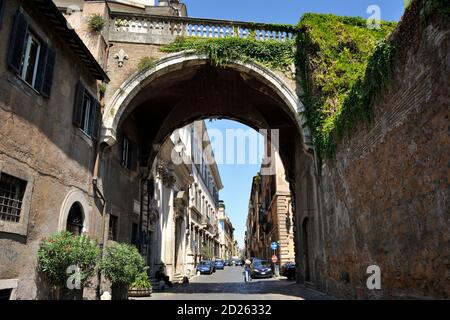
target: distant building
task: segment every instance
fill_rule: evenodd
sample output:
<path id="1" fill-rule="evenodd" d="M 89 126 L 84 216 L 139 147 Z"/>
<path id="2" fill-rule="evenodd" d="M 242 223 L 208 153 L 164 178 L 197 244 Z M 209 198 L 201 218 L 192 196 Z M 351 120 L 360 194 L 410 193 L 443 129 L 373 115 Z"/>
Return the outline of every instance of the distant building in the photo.
<path id="1" fill-rule="evenodd" d="M 280 157 L 276 153 L 275 160 L 275 175 L 258 175 L 253 178 L 247 220 L 247 230 L 245 236 L 245 255 L 248 257 L 256 257 L 264 259 L 270 259 L 273 254 L 277 255 L 278 259 L 280 265 L 289 261 L 295 261 L 294 242 L 294 233 L 293 216 L 289 186 L 285 178 L 285 172 Z M 271 249 L 271 242 L 278 242 L 278 247 L 275 251 Z"/>
<path id="2" fill-rule="evenodd" d="M 219 255 L 221 259 L 231 259 L 235 255 L 234 246 L 234 229 L 230 219 L 226 214 L 224 201 L 219 201 L 218 220 L 219 229 L 220 249 L 220 255 Z"/>
<path id="3" fill-rule="evenodd" d="M 144 255 L 148 255 L 148 263 L 153 273 L 161 269 L 175 282 L 181 281 L 184 276 L 190 277 L 195 274 L 195 266 L 203 259 L 213 259 L 219 256 L 219 238 L 217 218 L 219 200 L 219 190 L 223 188 L 218 169 L 212 154 L 208 156 L 203 151 L 210 143 L 204 121 L 198 121 L 175 131 L 163 145 L 153 166 L 151 182 L 154 196 L 150 201 L 150 221 L 158 220 L 158 222 L 150 225 L 149 233 L 152 237 L 148 240 L 149 246 L 148 250 L 141 250 Z"/>

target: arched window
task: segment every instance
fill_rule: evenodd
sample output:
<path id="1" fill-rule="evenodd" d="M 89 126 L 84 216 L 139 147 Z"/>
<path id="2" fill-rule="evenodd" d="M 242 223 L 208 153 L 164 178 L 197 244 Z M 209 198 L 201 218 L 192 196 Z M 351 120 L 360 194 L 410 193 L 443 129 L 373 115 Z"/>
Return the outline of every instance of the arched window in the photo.
<path id="1" fill-rule="evenodd" d="M 67 219 L 66 230 L 70 232 L 75 235 L 81 235 L 83 230 L 84 221 L 84 217 L 83 210 L 80 203 L 76 202 L 71 206 Z"/>

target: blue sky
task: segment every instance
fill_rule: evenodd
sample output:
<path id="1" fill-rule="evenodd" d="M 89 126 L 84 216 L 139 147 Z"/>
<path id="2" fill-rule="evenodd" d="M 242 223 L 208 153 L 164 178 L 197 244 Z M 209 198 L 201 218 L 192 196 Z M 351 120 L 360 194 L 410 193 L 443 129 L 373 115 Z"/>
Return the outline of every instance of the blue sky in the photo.
<path id="1" fill-rule="evenodd" d="M 308 12 L 321 13 L 331 13 L 339 15 L 369 17 L 365 10 L 371 5 L 376 5 L 380 7 L 381 11 L 381 20 L 398 21 L 403 13 L 403 0 L 184 0 L 183 2 L 187 5 L 188 11 L 188 15 L 192 17 L 198 17 L 224 19 L 273 23 L 288 23 L 295 24 L 303 14 Z"/>
<path id="2" fill-rule="evenodd" d="M 225 0 L 184 0 L 188 8 L 188 14 L 192 17 L 198 17 L 274 23 L 288 23 L 295 24 L 303 14 L 308 12 L 321 13 L 331 13 L 339 15 L 368 17 L 367 8 L 371 5 L 379 5 L 381 12 L 381 20 L 398 21 L 403 13 L 403 0 L 385 0 L 381 1 L 369 0 Z M 252 178 L 259 170 L 259 164 L 231 164 L 226 165 L 220 164 L 219 168 L 224 187 L 220 194 L 221 199 L 225 201 L 227 212 L 235 228 L 235 237 L 242 248 L 244 241 L 245 225 Z M 249 129 L 245 126 L 235 121 L 221 120 L 212 122 L 206 121 L 207 127 L 222 130 L 225 136 L 226 129 Z"/>

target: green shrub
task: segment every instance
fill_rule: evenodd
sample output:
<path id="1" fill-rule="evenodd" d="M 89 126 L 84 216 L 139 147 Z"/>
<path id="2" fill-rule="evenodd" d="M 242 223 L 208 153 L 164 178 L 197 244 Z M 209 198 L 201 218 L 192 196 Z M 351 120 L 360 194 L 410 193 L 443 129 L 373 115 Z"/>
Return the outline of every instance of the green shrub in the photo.
<path id="1" fill-rule="evenodd" d="M 152 287 L 151 282 L 150 282 L 146 271 L 142 271 L 144 272 L 139 273 L 135 279 L 131 284 L 130 282 L 130 288 L 139 289 L 149 289 Z"/>
<path id="2" fill-rule="evenodd" d="M 104 256 L 101 262 L 101 270 L 109 281 L 114 285 L 129 284 L 133 282 L 139 274 L 145 270 L 145 262 L 135 246 L 125 244 L 116 243 L 105 248 Z"/>
<path id="3" fill-rule="evenodd" d="M 139 71 L 147 70 L 148 69 L 152 69 L 155 65 L 155 58 L 149 57 L 144 57 L 139 61 L 138 66 Z"/>
<path id="4" fill-rule="evenodd" d="M 88 27 L 90 31 L 96 33 L 100 33 L 103 29 L 106 23 L 105 19 L 99 14 L 93 14 L 89 19 L 88 23 Z"/>
<path id="5" fill-rule="evenodd" d="M 89 278 L 94 274 L 100 252 L 97 243 L 85 236 L 73 236 L 69 231 L 63 231 L 43 239 L 37 254 L 38 258 L 38 269 L 45 274 L 51 284 L 55 286 L 64 287 L 70 275 L 66 273 L 67 267 L 75 265 L 80 268 L 81 282 L 82 287 L 87 284 Z"/>
<path id="6" fill-rule="evenodd" d="M 104 97 L 105 93 L 106 93 L 107 87 L 106 83 L 102 82 L 99 86 L 99 92 L 101 97 Z"/>

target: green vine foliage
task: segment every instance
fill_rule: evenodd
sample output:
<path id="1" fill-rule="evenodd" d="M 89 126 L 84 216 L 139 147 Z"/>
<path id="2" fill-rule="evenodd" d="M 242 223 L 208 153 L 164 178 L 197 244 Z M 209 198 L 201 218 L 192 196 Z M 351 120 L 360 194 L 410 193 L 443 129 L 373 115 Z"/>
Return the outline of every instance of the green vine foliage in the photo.
<path id="1" fill-rule="evenodd" d="M 369 103 L 373 100 L 379 86 L 386 82 L 391 66 L 393 49 L 383 42 L 395 27 L 397 23 L 387 22 L 382 22 L 379 29 L 368 29 L 365 19 L 354 17 L 341 17 L 329 14 L 305 14 L 299 22 L 299 28 L 300 32 L 297 38 L 297 46 L 296 67 L 301 79 L 303 94 L 301 98 L 305 105 L 305 111 L 309 126 L 313 132 L 314 140 L 320 158 L 329 158 L 334 155 L 337 141 L 345 133 L 354 128 L 359 121 L 371 119 L 371 109 Z"/>
<path id="2" fill-rule="evenodd" d="M 146 56 L 146 57 L 141 58 L 141 59 L 138 64 L 138 70 L 141 71 L 150 69 L 154 67 L 156 59 L 155 58 Z"/>
<path id="3" fill-rule="evenodd" d="M 287 40 L 283 42 L 273 40 L 261 41 L 251 38 L 240 38 L 236 37 L 218 38 L 201 38 L 193 37 L 189 38 L 179 37 L 174 42 L 164 46 L 161 50 L 164 52 L 174 52 L 189 51 L 199 54 L 207 54 L 213 65 L 221 67 L 233 61 L 238 60 L 245 62 L 251 61 L 259 63 L 269 68 L 285 71 L 289 69 L 295 59 L 295 44 L 293 40 Z"/>
<path id="4" fill-rule="evenodd" d="M 163 46 L 161 50 L 168 53 L 186 51 L 198 54 L 206 54 L 213 65 L 221 67 L 237 59 L 244 62 L 253 61 L 271 69 L 287 71 L 294 63 L 302 89 L 301 99 L 305 106 L 305 115 L 314 137 L 314 142 L 320 159 L 333 158 L 339 139 L 351 133 L 359 123 L 369 123 L 372 118 L 372 104 L 377 94 L 389 81 L 392 71 L 393 58 L 397 48 L 385 40 L 396 27 L 398 23 L 382 21 L 379 28 L 368 28 L 366 19 L 355 17 L 345 17 L 328 14 L 305 14 L 297 26 L 287 25 L 267 25 L 274 30 L 292 32 L 296 34 L 296 40 L 278 41 L 259 41 L 252 37 L 246 38 L 231 37 L 223 38 L 177 38 L 173 43 Z M 436 12 L 447 18 L 450 8 L 445 0 L 414 0 L 408 6 L 407 10 L 416 7 L 420 10 L 421 21 L 427 23 Z"/>

